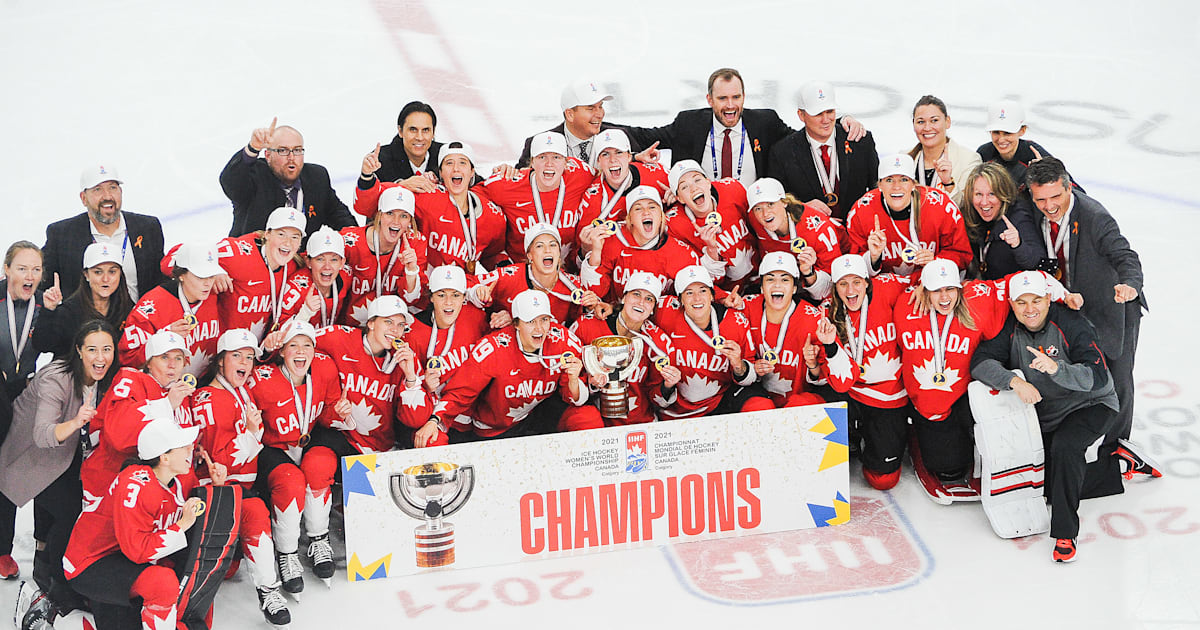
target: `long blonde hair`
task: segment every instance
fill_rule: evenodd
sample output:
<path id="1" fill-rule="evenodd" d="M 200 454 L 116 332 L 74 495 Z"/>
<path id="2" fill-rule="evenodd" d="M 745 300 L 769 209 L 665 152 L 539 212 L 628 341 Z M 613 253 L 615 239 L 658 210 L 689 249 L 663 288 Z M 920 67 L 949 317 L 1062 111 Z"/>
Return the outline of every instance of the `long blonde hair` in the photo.
<path id="1" fill-rule="evenodd" d="M 986 162 L 972 169 L 966 179 L 963 190 L 963 200 L 960 206 L 969 239 L 973 243 L 979 243 L 985 235 L 987 227 L 973 201 L 973 189 L 976 181 L 980 178 L 986 179 L 995 196 L 1000 200 L 1001 205 L 995 220 L 1000 220 L 1007 212 L 1017 197 L 1017 186 L 1005 168 L 993 162 Z"/>
<path id="2" fill-rule="evenodd" d="M 976 325 L 967 305 L 963 289 L 964 288 L 958 287 L 958 298 L 951 314 L 961 324 L 968 329 L 972 330 L 976 330 Z M 930 296 L 932 292 L 928 289 L 923 289 L 921 300 L 922 305 L 928 310 L 934 310 L 931 297 Z"/>

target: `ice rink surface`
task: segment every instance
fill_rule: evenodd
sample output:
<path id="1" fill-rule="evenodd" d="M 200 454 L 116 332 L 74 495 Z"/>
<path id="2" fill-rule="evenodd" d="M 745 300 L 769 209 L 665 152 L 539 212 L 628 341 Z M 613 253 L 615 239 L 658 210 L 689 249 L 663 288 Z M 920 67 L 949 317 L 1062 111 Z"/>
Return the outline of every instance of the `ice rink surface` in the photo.
<path id="1" fill-rule="evenodd" d="M 1010 96 L 1026 104 L 1031 138 L 1063 159 L 1076 179 L 1110 210 L 1142 259 L 1151 311 L 1142 325 L 1135 438 L 1165 467 L 1167 479 L 1129 485 L 1125 494 L 1083 503 L 1079 560 L 1070 566 L 1051 563 L 1048 537 L 1006 541 L 993 535 L 979 505 L 938 506 L 926 499 L 909 471 L 890 494 L 873 491 L 851 469 L 852 523 L 834 528 L 601 554 L 352 584 L 337 578 L 328 592 L 310 575 L 303 603 L 291 605 L 295 628 L 465 625 L 504 628 L 723 627 L 1200 628 L 1200 391 L 1190 385 L 1198 377 L 1194 249 L 1200 229 L 1200 135 L 1194 122 L 1200 35 L 1200 5 L 1191 2 L 929 3 L 913 9 L 897 3 L 710 2 L 585 4 L 556 2 L 355 1 L 314 3 L 206 2 L 199 6 L 131 0 L 105 3 L 0 3 L 0 129 L 4 243 L 23 238 L 42 244 L 46 223 L 78 213 L 78 172 L 98 161 L 121 169 L 125 209 L 162 217 L 167 240 L 225 236 L 232 216 L 216 180 L 225 161 L 274 116 L 305 133 L 306 160 L 327 166 L 347 204 L 363 154 L 393 137 L 396 112 L 407 100 L 429 101 L 439 113 L 438 139 L 470 141 L 486 164 L 515 160 L 524 137 L 558 123 L 558 93 L 565 82 L 591 78 L 615 92 L 608 121 L 665 125 L 679 109 L 704 106 L 704 80 L 718 66 L 736 66 L 746 78 L 747 107 L 773 107 L 794 127 L 798 86 L 815 78 L 836 83 L 842 114 L 854 114 L 872 131 L 883 154 L 912 147 L 911 106 L 922 93 L 939 95 L 950 105 L 951 137 L 972 148 L 988 140 L 983 128 L 988 102 Z M 266 628 L 245 571 L 221 589 L 215 628 Z M 31 515 L 20 513 L 15 554 L 26 576 L 32 567 Z M 17 582 L 0 583 L 0 610 L 10 611 Z"/>

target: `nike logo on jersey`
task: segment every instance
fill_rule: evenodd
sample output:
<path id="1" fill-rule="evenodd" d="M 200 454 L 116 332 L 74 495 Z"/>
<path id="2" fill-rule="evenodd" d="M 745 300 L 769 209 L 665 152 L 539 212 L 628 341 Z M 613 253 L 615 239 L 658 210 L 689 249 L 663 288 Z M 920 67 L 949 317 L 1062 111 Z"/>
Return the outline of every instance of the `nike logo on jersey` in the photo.
<path id="1" fill-rule="evenodd" d="M 897 455 L 889 458 L 885 458 L 885 462 L 889 463 L 898 459 Z"/>
<path id="2" fill-rule="evenodd" d="M 359 361 L 346 355 L 342 355 L 341 360 L 347 362 L 351 362 L 355 363 Z"/>
<path id="3" fill-rule="evenodd" d="M 518 208 L 530 205 L 534 202 L 530 201 L 526 201 L 528 202 L 516 202 L 515 205 Z"/>
<path id="4" fill-rule="evenodd" d="M 914 320 L 922 318 L 926 316 L 919 314 L 915 315 L 911 314 L 907 314 L 909 315 L 906 315 L 906 320 Z"/>
<path id="5" fill-rule="evenodd" d="M 281 400 L 276 403 L 277 407 L 283 407 L 292 402 L 294 401 L 285 400 Z"/>
<path id="6" fill-rule="evenodd" d="M 453 223 L 451 220 L 443 216 L 439 216 L 438 219 L 439 222 L 452 223 Z"/>
<path id="7" fill-rule="evenodd" d="M 247 281 L 246 285 L 252 287 L 260 284 L 262 284 L 266 281 L 256 280 L 258 281 Z"/>
<path id="8" fill-rule="evenodd" d="M 368 271 L 372 268 L 368 267 L 360 267 L 356 265 L 354 267 L 355 271 L 362 272 Z"/>
<path id="9" fill-rule="evenodd" d="M 512 370 L 509 372 L 510 376 L 516 376 L 520 374 L 520 370 L 519 369 L 517 370 Z"/>

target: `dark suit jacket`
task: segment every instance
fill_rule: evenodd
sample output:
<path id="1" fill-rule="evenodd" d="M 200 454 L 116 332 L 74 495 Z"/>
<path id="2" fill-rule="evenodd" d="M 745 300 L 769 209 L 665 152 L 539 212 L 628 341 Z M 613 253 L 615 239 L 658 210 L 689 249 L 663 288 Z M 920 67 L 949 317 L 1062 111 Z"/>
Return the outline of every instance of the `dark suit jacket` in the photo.
<path id="1" fill-rule="evenodd" d="M 601 131 L 609 129 L 620 129 L 626 132 L 630 137 L 631 146 L 632 152 L 636 154 L 641 151 L 643 146 L 636 142 L 632 135 L 628 126 L 613 123 L 601 122 Z M 533 135 L 525 139 L 521 156 L 519 158 L 515 168 L 524 168 L 529 166 L 531 158 L 530 152 Z M 551 129 L 545 131 L 550 132 L 556 132 L 561 134 L 565 134 L 565 122 Z"/>
<path id="2" fill-rule="evenodd" d="M 380 167 L 376 174 L 377 178 L 382 182 L 398 182 L 413 176 L 414 172 L 402 145 L 402 140 L 398 134 L 389 144 L 381 147 L 379 154 Z M 436 174 L 439 169 L 439 156 L 443 143 L 434 141 L 430 146 L 428 154 L 428 170 Z"/>
<path id="3" fill-rule="evenodd" d="M 671 148 L 673 162 L 689 159 L 702 163 L 703 155 L 713 123 L 713 111 L 709 108 L 681 111 L 671 123 L 663 127 L 649 128 L 631 127 L 627 129 L 632 141 L 644 147 L 659 141 L 659 148 Z M 773 109 L 743 109 L 742 119 L 747 135 L 748 146 L 753 159 L 758 177 L 765 177 L 769 171 L 769 153 L 773 145 L 794 131 L 782 121 Z"/>
<path id="4" fill-rule="evenodd" d="M 835 124 L 834 150 L 838 158 L 839 202 L 834 216 L 843 221 L 854 203 L 867 192 L 877 187 L 879 161 L 872 134 L 868 133 L 858 141 L 849 143 L 840 118 Z M 824 192 L 817 174 L 813 155 L 804 129 L 789 135 L 774 145 L 770 151 L 768 176 L 781 181 L 785 191 L 791 193 L 802 202 L 817 199 L 825 200 Z"/>
<path id="5" fill-rule="evenodd" d="M 1074 202 L 1069 219 L 1070 237 L 1067 275 L 1063 280 L 1069 291 L 1081 293 L 1085 300 L 1082 312 L 1096 326 L 1101 350 L 1110 357 L 1121 357 L 1124 351 L 1123 340 L 1127 326 L 1141 316 L 1141 309 L 1148 308 L 1143 289 L 1143 273 L 1139 257 L 1121 233 L 1116 221 L 1100 203 L 1075 189 Z M 1115 284 L 1126 284 L 1138 290 L 1138 299 L 1120 305 L 1114 301 L 1114 288 Z"/>
<path id="6" fill-rule="evenodd" d="M 93 243 L 89 215 L 85 212 L 73 217 L 50 224 L 46 229 L 46 243 L 42 250 L 44 259 L 42 287 L 47 288 L 52 285 L 55 272 L 59 274 L 61 290 L 66 298 L 72 295 L 81 282 L 84 249 Z M 142 295 L 159 285 L 165 278 L 159 267 L 164 254 L 164 239 L 161 225 L 157 217 L 121 211 L 136 266 L 138 291 Z"/>
<path id="7" fill-rule="evenodd" d="M 219 180 L 223 190 L 233 204 L 233 221 L 229 236 L 240 236 L 264 228 L 271 212 L 286 204 L 286 196 L 279 182 L 264 160 L 247 158 L 244 149 L 239 149 L 221 172 Z M 329 174 L 323 166 L 306 162 L 300 173 L 299 181 L 303 195 L 303 204 L 307 219 L 306 234 L 311 234 L 323 224 L 337 230 L 358 225 L 347 207 L 337 196 L 330 183 Z"/>

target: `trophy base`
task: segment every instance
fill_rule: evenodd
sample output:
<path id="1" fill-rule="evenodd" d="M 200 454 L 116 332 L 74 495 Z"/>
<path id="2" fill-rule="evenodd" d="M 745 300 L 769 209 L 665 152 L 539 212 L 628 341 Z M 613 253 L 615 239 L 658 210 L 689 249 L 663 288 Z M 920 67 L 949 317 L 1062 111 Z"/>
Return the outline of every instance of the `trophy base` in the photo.
<path id="1" fill-rule="evenodd" d="M 611 391 L 606 389 L 599 391 L 599 408 L 601 417 L 606 420 L 613 420 L 626 419 L 628 416 L 628 391 L 623 388 L 618 391 Z"/>
<path id="2" fill-rule="evenodd" d="M 440 567 L 452 565 L 455 561 L 454 536 L 454 526 L 450 523 L 444 523 L 442 527 L 432 531 L 426 523 L 415 528 L 414 535 L 416 566 L 423 568 Z"/>

